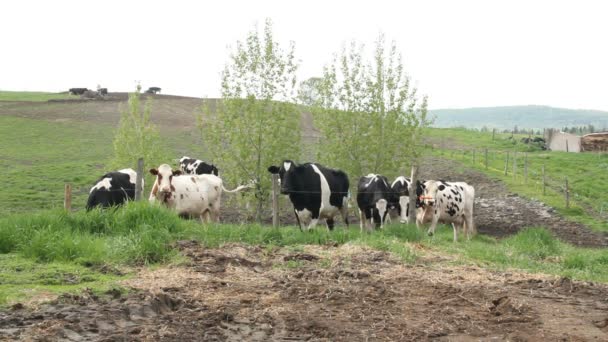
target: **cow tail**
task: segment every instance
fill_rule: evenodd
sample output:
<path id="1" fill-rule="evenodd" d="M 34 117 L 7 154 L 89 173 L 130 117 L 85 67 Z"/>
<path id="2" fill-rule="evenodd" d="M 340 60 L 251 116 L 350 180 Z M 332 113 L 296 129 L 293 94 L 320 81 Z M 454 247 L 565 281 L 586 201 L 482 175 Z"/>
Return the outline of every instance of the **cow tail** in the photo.
<path id="1" fill-rule="evenodd" d="M 243 191 L 244 189 L 248 189 L 252 187 L 251 185 L 241 185 L 236 188 L 232 190 L 229 190 L 225 188 L 223 184 L 222 185 L 222 189 L 224 192 L 233 193 Z"/>

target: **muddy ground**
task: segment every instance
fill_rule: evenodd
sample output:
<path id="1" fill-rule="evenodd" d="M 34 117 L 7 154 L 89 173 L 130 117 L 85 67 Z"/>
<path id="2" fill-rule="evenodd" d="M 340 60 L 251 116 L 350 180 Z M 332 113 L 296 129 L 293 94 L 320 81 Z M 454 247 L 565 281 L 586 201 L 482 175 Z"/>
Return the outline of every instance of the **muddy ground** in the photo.
<path id="1" fill-rule="evenodd" d="M 34 310 L 15 305 L 12 310 L 0 313 L 0 340 L 67 341 L 393 341 L 604 341 L 608 340 L 608 286 L 536 275 L 496 272 L 468 266 L 449 266 L 445 256 L 427 254 L 412 265 L 406 265 L 389 254 L 353 245 L 333 246 L 310 246 L 300 250 L 288 249 L 269 250 L 234 244 L 218 249 L 206 249 L 192 241 L 180 241 L 177 246 L 190 261 L 183 266 L 142 270 L 138 276 L 123 284 L 136 290 L 125 295 L 117 292 L 98 297 L 90 293 L 67 295 Z"/>

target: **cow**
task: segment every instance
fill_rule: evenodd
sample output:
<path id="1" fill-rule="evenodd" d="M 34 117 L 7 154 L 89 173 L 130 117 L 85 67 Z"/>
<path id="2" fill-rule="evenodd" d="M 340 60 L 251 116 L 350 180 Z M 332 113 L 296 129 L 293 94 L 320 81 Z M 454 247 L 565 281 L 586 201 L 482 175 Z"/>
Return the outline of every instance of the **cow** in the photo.
<path id="1" fill-rule="evenodd" d="M 282 194 L 288 195 L 293 205 L 296 218 L 299 228 L 302 229 L 302 223 L 306 224 L 306 230 L 315 227 L 319 219 L 325 219 L 329 231 L 334 229 L 334 218 L 339 212 L 348 228 L 348 218 L 349 178 L 343 171 L 327 168 L 317 163 L 305 163 L 299 165 L 290 160 L 284 160 L 281 166 L 269 166 L 268 171 L 273 174 L 279 174 Z"/>
<path id="2" fill-rule="evenodd" d="M 150 87 L 144 92 L 147 94 L 156 94 L 161 92 L 161 88 L 157 87 Z"/>
<path id="3" fill-rule="evenodd" d="M 202 222 L 219 222 L 220 206 L 222 191 L 232 193 L 241 191 L 250 188 L 252 185 L 240 186 L 233 190 L 228 190 L 224 187 L 222 179 L 212 174 L 194 175 L 182 175 L 181 170 L 174 170 L 167 164 L 162 164 L 156 169 L 150 169 L 149 172 L 156 177 L 154 184 L 149 197 L 149 202 L 154 203 L 159 202 L 169 208 L 175 210 L 181 217 L 199 217 Z"/>
<path id="4" fill-rule="evenodd" d="M 360 178 L 357 189 L 357 204 L 359 209 L 360 223 L 360 228 L 363 232 L 364 225 L 369 232 L 372 228 L 375 223 L 375 228 L 383 228 L 388 212 L 388 200 L 390 196 L 391 189 L 388 183 L 387 178 L 381 175 L 374 174 L 370 174 Z"/>
<path id="5" fill-rule="evenodd" d="M 106 88 L 99 88 L 98 91 L 100 95 L 104 96 L 108 95 L 108 89 Z"/>
<path id="6" fill-rule="evenodd" d="M 179 160 L 179 166 L 181 171 L 186 174 L 198 174 L 196 175 L 205 174 L 211 174 L 219 176 L 219 171 L 216 166 L 207 163 L 201 160 L 196 159 L 184 156 Z"/>
<path id="7" fill-rule="evenodd" d="M 421 207 L 417 209 L 416 223 L 418 228 L 425 223 L 432 222 L 427 235 L 433 235 L 438 222 L 452 225 L 454 232 L 454 241 L 457 242 L 457 230 L 461 227 L 468 239 L 475 233 L 475 229 L 473 219 L 474 195 L 474 188 L 464 182 L 454 182 L 436 181 L 430 180 L 422 184 L 423 193 L 420 197 Z"/>
<path id="8" fill-rule="evenodd" d="M 75 95 L 81 95 L 85 93 L 88 89 L 86 88 L 70 88 L 69 91 L 70 94 Z"/>
<path id="9" fill-rule="evenodd" d="M 409 216 L 409 192 L 411 188 L 411 179 L 403 176 L 399 176 L 392 182 L 388 201 L 389 209 L 392 210 L 396 210 L 400 218 L 400 223 L 407 223 Z M 422 184 L 425 182 L 418 179 L 416 189 L 416 208 L 420 208 L 421 204 L 419 197 L 422 195 Z"/>
<path id="10" fill-rule="evenodd" d="M 135 196 L 136 180 L 138 174 L 131 168 L 107 173 L 98 179 L 95 185 L 90 190 L 86 206 L 86 210 L 89 211 L 96 207 L 106 208 L 108 207 L 121 205 L 128 200 L 133 200 Z M 143 192 L 144 185 L 143 179 L 142 180 L 141 188 Z"/>

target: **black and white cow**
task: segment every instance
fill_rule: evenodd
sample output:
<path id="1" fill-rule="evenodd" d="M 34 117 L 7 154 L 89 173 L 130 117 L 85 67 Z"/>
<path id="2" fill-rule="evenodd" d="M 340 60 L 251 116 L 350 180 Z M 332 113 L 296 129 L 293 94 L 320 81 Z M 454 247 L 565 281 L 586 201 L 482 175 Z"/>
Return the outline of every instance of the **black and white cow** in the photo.
<path id="1" fill-rule="evenodd" d="M 417 211 L 416 223 L 419 228 L 421 224 L 431 222 L 428 232 L 429 235 L 433 235 L 438 222 L 452 225 L 454 232 L 454 241 L 457 242 L 457 232 L 460 227 L 469 239 L 475 232 L 473 217 L 474 200 L 475 192 L 474 188 L 465 182 L 454 182 L 436 181 L 430 180 L 423 183 L 423 193 L 420 197 L 422 205 Z"/>
<path id="2" fill-rule="evenodd" d="M 121 205 L 128 200 L 133 200 L 135 196 L 135 192 L 137 173 L 131 168 L 107 173 L 101 177 L 91 189 L 86 206 L 87 211 L 92 209 L 98 206 L 104 208 Z M 142 193 L 144 186 L 142 178 Z"/>
<path id="3" fill-rule="evenodd" d="M 87 91 L 89 89 L 85 88 L 70 88 L 69 91 L 70 94 L 75 95 L 81 95 Z"/>
<path id="4" fill-rule="evenodd" d="M 179 160 L 179 166 L 181 171 L 186 174 L 195 174 L 199 175 L 204 174 L 211 174 L 219 176 L 219 170 L 213 164 L 209 164 L 201 160 L 196 159 L 184 156 Z"/>
<path id="5" fill-rule="evenodd" d="M 360 224 L 361 232 L 365 226 L 368 231 L 372 229 L 372 225 L 375 224 L 375 228 L 383 228 L 388 212 L 388 200 L 391 194 L 391 190 L 387 178 L 381 175 L 374 174 L 370 174 L 360 178 L 357 189 L 357 203 L 359 208 Z"/>
<path id="6" fill-rule="evenodd" d="M 400 223 L 407 223 L 409 216 L 409 194 L 411 187 L 411 179 L 403 176 L 400 176 L 395 179 L 391 185 L 391 189 L 388 201 L 389 201 L 389 209 L 397 211 L 397 213 L 400 219 Z M 420 207 L 421 203 L 419 198 L 422 194 L 423 189 L 421 185 L 425 182 L 417 181 L 416 192 L 416 208 Z"/>
<path id="7" fill-rule="evenodd" d="M 288 195 L 294 207 L 294 211 L 301 230 L 304 223 L 307 230 L 314 227 L 320 219 L 326 219 L 327 228 L 332 230 L 334 226 L 334 218 L 339 212 L 348 227 L 348 217 L 347 213 L 349 192 L 349 178 L 343 171 L 328 168 L 316 163 L 297 164 L 290 160 L 286 160 L 279 166 L 271 166 L 267 169 L 270 173 L 280 175 L 281 193 Z"/>

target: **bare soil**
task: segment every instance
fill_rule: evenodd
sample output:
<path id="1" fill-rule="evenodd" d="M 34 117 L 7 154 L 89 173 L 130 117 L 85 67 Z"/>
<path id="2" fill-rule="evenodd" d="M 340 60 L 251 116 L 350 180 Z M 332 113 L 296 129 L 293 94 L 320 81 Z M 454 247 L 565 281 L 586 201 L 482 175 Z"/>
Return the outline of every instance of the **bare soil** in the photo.
<path id="1" fill-rule="evenodd" d="M 90 293 L 65 296 L 34 310 L 15 305 L 12 310 L 0 312 L 0 339 L 44 341 L 248 341 L 482 341 L 498 340 L 525 341 L 608 341 L 608 286 L 538 275 L 497 272 L 466 266 L 447 266 L 446 257 L 435 255 L 420 259 L 416 265 L 405 265 L 386 253 L 351 245 L 335 246 L 309 246 L 302 250 L 284 249 L 270 250 L 234 244 L 218 249 L 206 249 L 192 241 L 180 241 L 177 246 L 190 261 L 184 266 L 142 270 L 138 276 L 124 284 L 135 290 L 125 295 L 115 291 L 99 297 Z"/>

